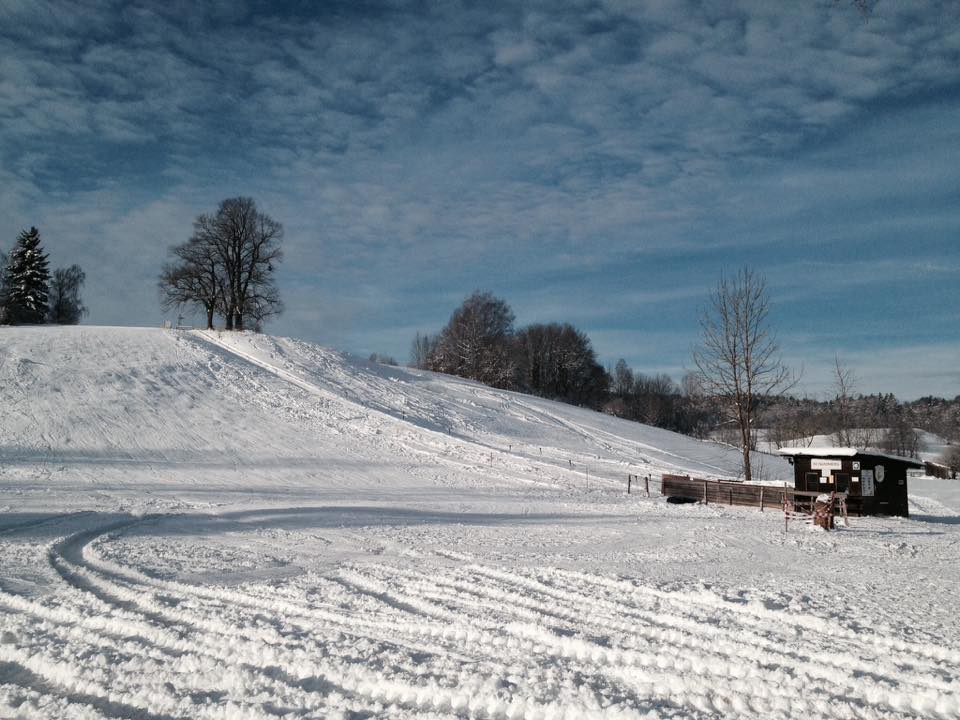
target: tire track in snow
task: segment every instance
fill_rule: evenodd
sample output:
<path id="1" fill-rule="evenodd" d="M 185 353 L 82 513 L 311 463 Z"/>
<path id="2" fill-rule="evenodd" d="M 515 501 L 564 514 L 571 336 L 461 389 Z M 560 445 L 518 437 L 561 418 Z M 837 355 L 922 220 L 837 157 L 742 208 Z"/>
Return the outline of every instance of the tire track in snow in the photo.
<path id="1" fill-rule="evenodd" d="M 551 574 L 562 575 L 567 578 L 566 571 L 555 569 L 540 571 L 533 577 L 513 573 L 509 571 L 495 570 L 476 565 L 473 569 L 484 574 L 488 580 L 503 580 L 508 587 L 522 586 L 525 591 L 540 594 L 555 602 L 570 602 L 575 606 L 580 603 L 604 606 L 614 612 L 661 625 L 668 629 L 685 630 L 696 636 L 706 633 L 714 636 L 724 634 L 723 630 L 708 624 L 716 622 L 716 617 L 700 611 L 697 603 L 685 602 L 686 596 L 672 597 L 668 591 L 656 591 L 640 586 L 630 585 L 639 594 L 645 591 L 655 592 L 654 598 L 648 598 L 658 603 L 649 609 L 633 604 L 621 597 L 615 602 L 586 593 L 578 593 L 570 591 L 568 582 L 562 588 L 549 581 Z M 770 624 L 757 622 L 751 618 L 737 618 L 775 637 L 771 642 L 759 637 L 755 642 L 762 648 L 780 648 L 783 641 L 795 638 L 797 631 L 784 623 Z M 576 573 L 578 578 L 594 581 L 604 580 L 590 575 Z M 818 662 L 830 663 L 832 653 L 816 658 Z M 665 600 L 675 608 L 668 613 L 659 603 Z M 735 609 L 736 605 L 728 603 L 729 607 L 721 607 L 721 611 Z"/>
<path id="2" fill-rule="evenodd" d="M 382 584 L 371 586 L 368 581 L 364 590 L 368 591 L 372 591 L 373 595 L 387 607 L 387 614 L 392 613 L 399 613 L 402 618 L 404 613 L 425 611 L 424 614 L 436 618 L 451 620 L 458 620 L 458 615 L 447 607 L 439 606 L 436 602 L 425 604 L 417 602 L 416 598 L 411 598 L 409 591 L 410 589 L 409 585 L 404 587 L 405 593 L 398 593 L 397 588 L 393 587 L 389 584 Z M 484 637 L 474 635 L 471 640 L 469 629 L 466 637 L 475 643 L 486 644 Z M 598 598 L 579 598 L 573 595 L 574 604 L 576 608 L 576 602 L 583 600 L 588 603 L 592 602 L 596 603 Z M 426 631 L 429 635 L 436 637 L 435 629 L 427 626 Z M 354 568 L 349 571 L 354 574 L 351 578 L 355 583 L 358 578 L 356 574 L 358 569 Z M 540 582 L 526 578 L 528 582 L 528 588 Z M 560 595 L 561 600 L 571 600 L 571 594 Z M 665 639 L 663 635 L 651 638 L 656 641 L 661 642 Z M 412 634 L 418 636 L 424 632 L 423 627 Z M 622 626 L 613 626 L 614 631 L 622 631 Z M 822 670 L 818 673 L 813 676 L 822 678 L 824 674 Z M 515 582 L 516 578 L 511 576 L 506 579 L 511 582 Z M 294 608 L 294 613 L 301 613 L 300 608 Z M 592 579 L 592 576 L 582 576 L 581 580 L 585 578 Z M 410 625 L 408 624 L 405 630 L 410 631 Z M 451 635 L 447 634 L 444 639 L 449 639 Z M 760 659 L 762 660 L 769 661 L 769 657 Z M 389 574 L 389 570 L 384 569 L 384 572 Z M 736 674 L 744 674 L 738 670 Z M 558 591 L 554 587 L 554 594 Z M 540 591 L 544 588 L 536 588 Z M 457 640 L 461 639 L 453 635 Z M 496 645 L 495 639 L 492 644 Z M 662 594 L 664 591 L 657 591 Z M 380 615 L 386 614 L 382 612 L 381 611 Z M 589 648 L 586 653 L 589 655 Z M 666 638 L 669 642 L 671 638 Z M 396 622 L 391 619 L 390 622 Z M 940 689 L 946 689 L 941 686 Z M 657 602 L 661 602 L 658 598 Z"/>
<path id="3" fill-rule="evenodd" d="M 561 703 L 538 703 L 528 698 L 504 698 L 495 693 L 488 697 L 469 697 L 438 685 L 423 686 L 403 677 L 386 677 L 381 673 L 372 673 L 346 663 L 311 665 L 301 649 L 285 660 L 297 667 L 312 667 L 329 680 L 338 679 L 344 694 L 359 694 L 374 702 L 390 701 L 416 709 L 447 709 L 457 715 L 500 717 L 633 717 L 634 713 L 624 708 L 598 709 L 583 707 L 567 698 Z M 217 643 L 208 636 L 222 637 L 234 627 L 202 617 L 190 617 L 183 611 L 176 612 L 144 597 L 137 597 L 137 592 L 95 576 L 89 568 L 74 566 L 63 556 L 58 561 L 68 567 L 68 578 L 83 577 L 85 581 L 97 586 L 106 594 L 114 596 L 121 601 L 135 603 L 158 615 L 164 615 L 170 623 L 192 624 L 203 633 L 191 641 L 201 645 L 201 649 L 222 660 L 236 662 L 247 653 L 263 652 L 259 643 L 235 640 L 229 646 L 216 653 Z M 460 642 L 469 639 L 469 634 L 457 629 L 447 632 L 432 626 L 426 634 Z M 74 541 L 80 548 L 86 548 L 95 534 L 90 532 L 78 534 Z M 479 676 L 474 682 L 497 687 L 499 676 L 489 677 Z M 271 648 L 273 658 L 290 655 L 279 649 Z M 40 670 L 45 667 L 46 658 L 38 663 Z M 69 555 L 77 548 L 67 545 Z M 114 613 L 124 609 L 114 607 Z"/>
<path id="4" fill-rule="evenodd" d="M 100 632 L 109 635 L 107 628 L 119 619 L 124 629 L 138 635 L 145 641 L 165 649 L 178 658 L 177 663 L 187 661 L 199 666 L 210 664 L 196 658 L 207 657 L 216 661 L 211 671 L 215 680 L 224 663 L 233 669 L 234 674 L 246 672 L 241 679 L 249 686 L 253 680 L 274 687 L 271 697 L 281 697 L 303 694 L 297 699 L 301 707 L 318 707 L 323 698 L 315 693 L 304 693 L 294 686 L 270 677 L 258 668 L 262 660 L 271 656 L 269 652 L 263 653 L 263 635 L 243 649 L 247 654 L 238 653 L 238 643 L 220 641 L 229 635 L 230 626 L 217 622 L 200 622 L 186 614 L 169 611 L 165 606 L 97 576 L 81 565 L 75 565 L 64 556 L 75 554 L 103 532 L 113 532 L 134 523 L 126 522 L 79 533 L 55 544 L 50 549 L 50 559 L 71 588 L 94 604 L 106 622 L 93 622 Z M 73 597 L 70 608 L 61 608 L 59 613 L 51 612 L 40 606 L 19 598 L 0 594 L 0 604 L 13 605 L 20 612 L 68 624 L 91 625 L 74 609 L 79 602 Z M 31 660 L 29 656 L 13 659 L 41 674 L 53 667 L 53 679 L 61 676 L 62 664 L 45 658 Z M 173 625 L 187 629 L 188 633 L 177 633 L 172 630 Z M 91 686 L 94 693 L 105 691 L 105 686 Z M 129 609 L 136 605 L 147 610 L 134 611 Z M 88 638 L 87 646 L 94 643 L 93 636 Z M 229 710 L 222 717 L 234 717 Z M 256 714 L 248 717 L 273 717 Z M 322 648 L 312 647 L 313 652 L 319 652 Z M 303 658 L 296 658 L 302 668 Z M 247 669 L 243 671 L 244 659 Z"/>
<path id="5" fill-rule="evenodd" d="M 665 684 L 683 689 L 705 699 L 709 706 L 713 697 L 725 695 L 716 690 L 717 685 L 726 684 L 725 698 L 720 699 L 718 706 L 726 707 L 728 702 L 735 706 L 756 707 L 761 714 L 767 707 L 764 703 L 769 688 L 790 688 L 795 696 L 802 697 L 808 686 L 794 677 L 790 667 L 782 671 L 765 669 L 760 661 L 750 665 L 741 661 L 727 649 L 716 652 L 717 657 L 704 657 L 701 646 L 693 642 L 685 649 L 662 645 L 663 635 L 659 634 L 649 642 L 650 651 L 605 647 L 589 640 L 557 636 L 541 625 L 507 622 L 498 624 L 502 632 L 533 643 L 529 651 L 548 655 L 558 659 L 571 659 L 601 668 L 629 666 L 634 674 L 652 668 L 674 672 L 648 674 L 643 689 L 654 696 L 663 693 L 657 689 Z M 391 606 L 399 604 L 410 607 L 426 605 L 429 612 L 437 613 L 437 609 L 426 602 L 417 603 L 407 594 L 393 590 Z M 509 642 L 489 638 L 489 631 L 477 630 L 470 639 L 471 643 L 492 643 L 495 647 L 508 648 Z M 715 675 L 719 682 L 705 684 L 685 678 L 678 682 L 677 676 L 692 671 L 700 675 Z M 368 581 L 367 586 L 372 586 L 380 598 L 389 598 L 392 592 L 386 583 L 374 584 Z M 790 702 L 793 712 L 809 712 L 804 700 L 794 701 Z M 769 662 L 779 659 L 770 653 L 765 659 Z M 753 684 L 761 680 L 764 684 L 759 691 Z"/>
<path id="6" fill-rule="evenodd" d="M 4 526 L 0 530 L 0 535 L 5 534 L 11 534 L 30 529 L 35 529 L 49 525 L 59 523 L 65 520 L 82 518 L 93 514 L 93 511 L 78 511 L 76 512 L 63 513 Z"/>
<path id="7" fill-rule="evenodd" d="M 762 646 L 789 638 L 779 625 L 716 597 L 687 603 L 688 593 L 658 590 L 590 574 L 551 569 L 529 575 L 474 564 L 461 568 L 428 564 L 422 569 L 397 569 L 381 564 L 344 565 L 332 582 L 347 581 L 338 609 L 321 608 L 303 598 L 272 597 L 262 585 L 249 590 L 199 586 L 154 578 L 99 556 L 97 549 L 130 526 L 121 524 L 75 534 L 51 547 L 51 558 L 74 583 L 63 601 L 78 606 L 76 595 L 89 595 L 90 610 L 130 624 L 126 629 L 143 636 L 143 642 L 125 645 L 105 632 L 97 642 L 61 629 L 46 632 L 47 644 L 34 661 L 39 676 L 77 667 L 84 647 L 118 647 L 130 663 L 143 664 L 152 644 L 183 655 L 185 663 L 201 667 L 212 662 L 231 666 L 236 700 L 266 694 L 291 699 L 301 707 L 371 708 L 390 702 L 413 712 L 443 712 L 458 716 L 535 717 L 588 716 L 588 712 L 631 713 L 650 706 L 669 712 L 762 716 L 770 712 L 817 717 L 843 706 L 851 717 L 901 716 L 905 713 L 952 715 L 958 708 L 942 686 L 938 697 L 922 692 L 912 699 L 904 677 L 889 687 L 881 687 L 888 677 L 862 677 L 853 691 L 841 682 L 824 688 L 823 671 L 813 675 L 794 657 L 775 657 Z M 534 702 L 530 687 L 504 688 L 502 679 L 514 672 L 520 666 L 528 678 L 554 668 L 618 699 L 614 706 L 599 709 L 561 692 L 551 703 Z M 699 622 L 724 617 L 723 625 L 698 643 L 694 634 L 656 626 L 634 616 L 641 612 L 678 616 L 693 631 Z M 156 709 L 184 707 L 185 697 L 176 685 L 159 688 Z M 312 679 L 334 689 L 343 700 L 335 707 L 326 704 L 326 693 L 303 688 Z M 579 613 L 583 632 L 600 637 L 570 637 L 556 622 L 567 618 L 573 626 Z M 341 648 L 343 636 L 368 639 L 372 644 L 359 653 Z M 416 647 L 435 651 L 437 659 L 419 669 Z M 7 648 L 8 660 L 26 668 L 30 656 Z M 137 688 L 138 675 L 123 671 L 119 681 L 124 687 Z M 468 670 L 455 649 L 464 647 L 476 666 Z M 618 604 L 625 606 L 636 627 L 616 615 Z M 389 633 L 402 644 L 389 649 L 382 638 Z M 448 685 L 465 682 L 475 689 L 466 694 Z M 283 667 L 298 667 L 297 676 L 278 674 Z M 200 675 L 210 692 L 218 679 Z M 295 632 L 281 632 L 281 627 L 293 622 Z M 859 663 L 878 662 L 880 658 L 859 658 Z M 487 578 L 489 587 L 470 588 Z M 865 702 L 859 693 L 876 695 Z M 513 600 L 523 612 L 512 612 Z"/>
<path id="8" fill-rule="evenodd" d="M 943 662 L 954 668 L 960 667 L 960 653 L 952 648 L 912 642 L 839 626 L 837 622 L 811 615 L 790 614 L 768 608 L 758 603 L 733 603 L 707 590 L 695 592 L 685 591 L 665 591 L 622 580 L 555 568 L 552 573 L 571 582 L 581 581 L 626 591 L 633 595 L 653 597 L 680 606 L 696 606 L 735 615 L 743 622 L 753 623 L 762 628 L 793 627 L 800 631 L 809 631 L 850 641 L 858 645 L 865 643 L 875 646 L 881 653 L 892 651 L 911 653 L 918 658 L 917 662 L 933 669 Z"/>
<path id="9" fill-rule="evenodd" d="M 676 632 L 652 631 L 643 627 L 615 621 L 600 623 L 605 632 L 613 631 L 620 634 L 619 639 L 643 640 L 643 647 L 606 647 L 590 641 L 577 638 L 563 638 L 557 642 L 569 645 L 574 656 L 585 663 L 601 666 L 602 671 L 609 675 L 608 668 L 626 664 L 632 668 L 637 664 L 664 669 L 669 668 L 681 673 L 694 671 L 702 675 L 716 675 L 721 679 L 717 682 L 737 683 L 739 703 L 744 706 L 758 703 L 757 698 L 749 698 L 757 694 L 752 685 L 741 682 L 743 678 L 749 677 L 751 682 L 762 681 L 766 687 L 791 687 L 795 693 L 801 693 L 807 686 L 793 677 L 790 667 L 785 672 L 769 671 L 770 666 L 781 665 L 779 657 L 771 652 L 756 660 L 752 667 L 741 664 L 738 668 L 727 650 L 731 643 L 715 648 L 693 636 L 680 643 Z M 527 602 L 526 607 L 535 607 L 534 614 L 548 614 L 549 621 L 555 621 L 557 612 L 586 628 L 585 633 L 599 625 L 590 610 L 582 606 L 565 612 L 554 607 L 551 611 L 539 603 Z M 538 630 L 532 630 L 529 623 L 510 624 L 509 619 L 502 621 L 511 629 L 518 629 L 525 636 L 542 639 L 541 632 L 548 632 L 538 625 Z M 710 699 L 717 693 L 706 692 L 702 697 Z M 657 693 L 647 685 L 643 685 L 647 693 Z M 820 673 L 820 679 L 828 678 L 830 674 Z M 429 581 L 423 581 L 421 587 L 428 585 Z M 504 594 L 497 594 L 501 600 Z M 484 592 L 477 588 L 476 593 Z"/>
<path id="10" fill-rule="evenodd" d="M 889 661 L 883 651 L 866 661 L 861 654 L 844 653 L 831 646 L 808 651 L 794 650 L 794 656 L 799 655 L 799 661 L 792 666 L 793 671 L 805 671 L 810 677 L 828 681 L 832 689 L 836 687 L 838 680 L 836 673 L 824 672 L 820 667 L 831 667 L 846 674 L 850 685 L 843 699 L 848 702 L 851 697 L 869 705 L 884 705 L 899 713 L 909 708 L 921 713 L 927 711 L 933 697 L 939 705 L 960 716 L 960 684 L 956 681 L 957 667 L 936 665 L 936 669 L 949 672 L 955 678 L 948 682 L 920 674 L 905 671 L 904 667 Z M 535 591 L 539 587 L 550 589 L 550 596 L 561 602 L 568 597 L 569 593 L 542 583 L 538 580 L 477 565 L 473 569 L 512 581 Z M 734 628 L 728 635 L 736 634 L 735 647 L 739 646 L 744 634 L 754 629 L 766 632 L 775 637 L 768 645 L 776 659 L 776 648 L 783 648 L 784 637 L 777 638 L 784 624 L 778 623 L 764 625 L 750 622 L 748 627 Z M 665 596 L 679 605 L 683 604 L 686 595 L 640 587 L 640 593 L 648 592 L 655 597 Z M 712 635 L 716 636 L 718 629 L 709 627 L 718 620 L 715 616 L 706 615 L 699 621 L 701 632 L 713 630 Z M 562 576 L 574 576 L 599 581 L 606 580 L 600 577 L 556 569 L 550 571 Z M 837 635 L 844 635 L 843 629 L 836 633 L 819 635 L 825 641 L 835 641 Z M 599 600 L 594 596 L 581 596 L 582 601 L 594 603 Z M 870 680 L 878 670 L 884 671 L 886 675 Z M 848 639 L 855 641 L 858 635 L 850 630 Z M 725 610 L 731 609 L 711 603 L 710 607 Z M 902 692 L 891 691 L 890 687 L 902 687 Z M 862 649 L 854 642 L 854 652 Z M 824 691 L 830 694 L 834 691 L 829 688 Z M 867 685 L 858 690 L 856 685 Z"/>
<path id="11" fill-rule="evenodd" d="M 439 626 L 435 623 L 405 623 L 401 624 L 391 621 L 394 633 L 439 639 L 459 645 L 465 643 L 471 648 L 479 646 L 484 649 L 486 658 L 495 658 L 507 651 L 522 655 L 532 653 L 558 660 L 571 660 L 591 665 L 617 663 L 628 664 L 639 672 L 646 666 L 658 669 L 645 672 L 651 686 L 664 687 L 671 676 L 663 671 L 664 666 L 653 653 L 642 654 L 631 650 L 609 652 L 604 648 L 592 643 L 557 637 L 538 627 L 527 627 L 514 623 L 500 628 L 500 633 L 486 629 L 464 626 L 462 620 L 458 625 Z M 445 617 L 455 622 L 456 617 L 433 604 L 419 602 L 385 585 L 362 581 L 356 572 L 346 570 L 346 576 L 355 583 L 359 581 L 365 585 L 362 589 L 392 610 L 404 608 L 412 609 L 432 617 Z M 688 681 L 685 686 L 693 685 L 707 696 L 711 695 L 710 687 L 698 681 L 692 683 Z M 719 667 L 704 665 L 707 675 Z M 242 597 L 231 595 L 231 600 L 243 601 Z M 169 581 L 153 581 L 158 584 L 169 585 Z M 729 673 L 721 672 L 721 676 L 730 679 Z M 662 700 L 668 700 L 668 696 L 658 693 Z M 359 625 L 368 625 L 370 621 L 360 621 Z M 749 692 L 750 688 L 744 684 L 743 691 Z"/>

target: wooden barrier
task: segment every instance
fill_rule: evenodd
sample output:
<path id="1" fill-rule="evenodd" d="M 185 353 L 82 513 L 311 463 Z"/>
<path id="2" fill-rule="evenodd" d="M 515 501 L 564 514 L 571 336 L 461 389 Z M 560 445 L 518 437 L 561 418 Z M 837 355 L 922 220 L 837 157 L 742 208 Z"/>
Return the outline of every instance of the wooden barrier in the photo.
<path id="1" fill-rule="evenodd" d="M 701 501 L 705 504 L 739 505 L 757 507 L 763 510 L 769 506 L 781 507 L 786 494 L 793 494 L 793 488 L 752 484 L 727 481 L 717 481 L 673 475 L 662 475 L 662 495 L 680 497 Z"/>
<path id="2" fill-rule="evenodd" d="M 661 489 L 663 495 L 697 500 L 706 504 L 714 503 L 719 504 L 757 507 L 761 510 L 772 507 L 780 511 L 786 501 L 799 510 L 812 513 L 814 500 L 821 492 L 799 491 L 787 486 L 760 485 L 729 481 L 709 480 L 691 477 L 665 474 L 662 478 Z M 859 496 L 844 496 L 844 517 L 848 511 L 860 515 Z"/>

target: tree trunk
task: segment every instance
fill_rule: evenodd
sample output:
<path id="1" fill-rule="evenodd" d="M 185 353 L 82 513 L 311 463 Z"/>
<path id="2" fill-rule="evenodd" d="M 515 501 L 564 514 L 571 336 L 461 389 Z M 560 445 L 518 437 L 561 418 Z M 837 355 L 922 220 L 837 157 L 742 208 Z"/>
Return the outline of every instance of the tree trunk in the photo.
<path id="1" fill-rule="evenodd" d="M 206 308 L 207 312 L 207 329 L 212 331 L 213 327 L 214 306 L 210 305 Z"/>
<path id="2" fill-rule="evenodd" d="M 234 329 L 237 331 L 243 331 L 244 327 L 243 316 L 242 312 L 238 311 L 237 310 L 235 318 Z"/>

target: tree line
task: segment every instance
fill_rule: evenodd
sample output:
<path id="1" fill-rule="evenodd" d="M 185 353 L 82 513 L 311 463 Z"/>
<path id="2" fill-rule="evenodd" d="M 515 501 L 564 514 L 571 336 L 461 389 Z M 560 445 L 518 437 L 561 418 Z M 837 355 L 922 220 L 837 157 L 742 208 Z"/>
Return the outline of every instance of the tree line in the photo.
<path id="1" fill-rule="evenodd" d="M 952 400 L 928 397 L 904 404 L 891 395 L 857 395 L 853 372 L 836 357 L 832 398 L 820 401 L 792 395 L 799 377 L 783 363 L 769 317 L 770 302 L 764 278 L 748 267 L 729 277 L 722 277 L 709 296 L 701 316 L 701 338 L 692 355 L 693 368 L 678 384 L 666 374 L 647 375 L 631 368 L 623 358 L 606 370 L 598 362 L 588 336 L 568 323 L 558 322 L 514 328 L 514 313 L 506 302 L 487 292 L 474 292 L 453 312 L 446 326 L 435 335 L 417 333 L 411 344 L 411 366 L 454 375 L 499 387 L 570 403 L 704 439 L 718 439 L 742 449 L 743 478 L 753 480 L 752 454 L 763 441 L 778 447 L 812 442 L 814 436 L 830 435 L 836 445 L 878 449 L 901 456 L 917 457 L 921 448 L 917 427 L 936 434 L 953 443 L 941 460 L 960 473 L 960 396 Z"/>
<path id="2" fill-rule="evenodd" d="M 515 315 L 507 303 L 488 292 L 476 291 L 454 311 L 445 327 L 435 335 L 417 333 L 411 345 L 411 366 L 472 379 L 497 388 L 515 390 L 598 409 L 604 400 L 608 383 L 605 370 L 598 362 L 588 336 L 567 323 L 536 324 L 518 329 L 514 326 Z"/>
<path id="3" fill-rule="evenodd" d="M 685 377 L 683 389 L 667 375 L 648 375 L 632 370 L 622 358 L 612 368 L 606 369 L 598 362 L 592 343 L 587 334 L 566 322 L 535 323 L 518 329 L 514 325 L 515 314 L 507 303 L 488 292 L 476 291 L 454 310 L 446 326 L 434 334 L 417 333 L 411 344 L 410 366 L 450 374 L 478 381 L 494 387 L 518 391 L 589 408 L 617 416 L 692 435 L 706 436 L 717 421 L 719 409 L 704 398 L 690 377 Z"/>
<path id="4" fill-rule="evenodd" d="M 172 259 L 162 267 L 158 282 L 163 308 L 191 307 L 205 313 L 207 329 L 213 329 L 215 315 L 222 316 L 226 330 L 259 329 L 265 320 L 282 312 L 283 306 L 276 283 L 274 274 L 283 254 L 281 246 L 283 226 L 258 208 L 255 201 L 247 196 L 224 199 L 213 214 L 200 214 L 194 222 L 192 235 L 187 241 L 169 248 Z"/>
<path id="5" fill-rule="evenodd" d="M 0 324 L 17 325 L 50 323 L 57 324 L 77 324 L 88 312 L 81 299 L 81 290 L 85 280 L 85 274 L 77 264 L 64 268 L 58 268 L 50 272 L 48 255 L 41 246 L 40 233 L 35 226 L 19 234 L 9 254 L 0 251 Z"/>

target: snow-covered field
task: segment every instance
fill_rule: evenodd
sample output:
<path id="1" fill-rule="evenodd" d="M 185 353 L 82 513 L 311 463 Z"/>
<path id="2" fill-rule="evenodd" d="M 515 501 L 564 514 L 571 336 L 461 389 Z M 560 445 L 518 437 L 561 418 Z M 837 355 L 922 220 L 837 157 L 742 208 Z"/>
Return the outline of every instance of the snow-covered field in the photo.
<path id="1" fill-rule="evenodd" d="M 0 329 L 0 717 L 87 718 L 470 717 L 483 718 L 696 717 L 960 717 L 960 485 L 947 481 L 914 482 L 911 519 L 851 518 L 851 526 L 830 534 L 793 526 L 785 533 L 781 513 L 715 506 L 669 506 L 660 498 L 625 494 L 626 476 L 678 472 L 711 477 L 736 477 L 739 457 L 730 449 L 590 412 L 427 373 L 360 362 L 305 343 L 263 336 L 165 332 L 160 330 L 79 327 Z M 791 477 L 786 462 L 768 460 L 768 475 Z"/>

